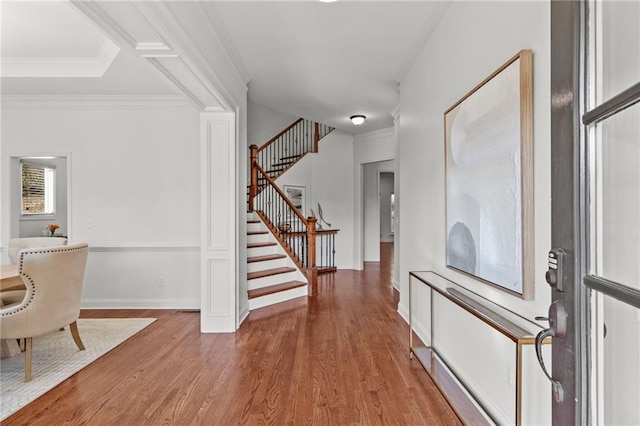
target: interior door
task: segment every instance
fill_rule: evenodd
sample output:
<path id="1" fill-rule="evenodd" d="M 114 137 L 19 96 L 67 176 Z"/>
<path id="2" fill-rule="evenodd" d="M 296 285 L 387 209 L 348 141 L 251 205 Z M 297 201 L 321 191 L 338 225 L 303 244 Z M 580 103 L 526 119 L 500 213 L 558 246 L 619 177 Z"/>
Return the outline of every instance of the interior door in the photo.
<path id="1" fill-rule="evenodd" d="M 552 160 L 552 249 L 550 253 L 548 281 L 552 289 L 552 304 L 549 311 L 550 327 L 546 335 L 553 335 L 551 379 L 554 391 L 553 422 L 558 425 L 581 424 L 640 424 L 640 188 L 640 2 L 610 1 L 558 1 L 551 2 Z"/>

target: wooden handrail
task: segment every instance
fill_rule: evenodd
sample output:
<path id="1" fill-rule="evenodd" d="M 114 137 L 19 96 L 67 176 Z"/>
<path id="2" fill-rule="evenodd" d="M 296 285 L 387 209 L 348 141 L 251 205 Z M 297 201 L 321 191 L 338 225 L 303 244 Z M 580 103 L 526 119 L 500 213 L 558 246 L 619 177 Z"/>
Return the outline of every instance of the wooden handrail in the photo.
<path id="1" fill-rule="evenodd" d="M 286 242 L 281 236 L 280 238 L 281 233 L 271 221 L 265 213 L 261 211 L 257 211 L 258 217 L 259 215 L 269 230 L 275 237 L 278 242 L 285 251 L 294 262 L 301 272 L 304 274 L 306 273 L 306 267 L 303 261 L 293 249 Z"/>
<path id="2" fill-rule="evenodd" d="M 311 152 L 317 153 L 318 151 L 319 142 L 320 138 L 319 129 L 319 123 L 315 121 L 314 126 L 314 130 L 313 147 L 313 151 Z"/>
<path id="3" fill-rule="evenodd" d="M 309 221 L 305 218 L 284 193 L 275 182 L 273 179 L 271 179 L 264 169 L 258 164 L 255 164 L 256 170 L 260 172 L 271 186 L 275 189 L 278 194 L 282 197 L 286 204 L 290 207 L 305 226 L 308 226 Z"/>
<path id="4" fill-rule="evenodd" d="M 257 156 L 258 148 L 255 144 L 250 146 L 250 154 L 251 176 L 251 180 L 249 194 L 249 198 L 248 211 L 254 211 L 254 200 L 258 193 L 258 183 L 257 185 L 258 178 L 258 174 L 256 166 L 257 164 Z"/>
<path id="5" fill-rule="evenodd" d="M 271 139 L 258 148 L 257 152 L 259 152 L 278 139 L 298 124 L 304 120 L 303 118 L 300 118 L 294 122 Z"/>

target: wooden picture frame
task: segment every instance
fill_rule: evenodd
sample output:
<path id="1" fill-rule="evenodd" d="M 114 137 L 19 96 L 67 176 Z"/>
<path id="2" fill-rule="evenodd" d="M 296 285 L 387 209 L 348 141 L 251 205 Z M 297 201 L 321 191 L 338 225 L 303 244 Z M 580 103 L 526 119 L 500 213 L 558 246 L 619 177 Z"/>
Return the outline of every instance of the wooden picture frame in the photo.
<path id="1" fill-rule="evenodd" d="M 296 208 L 297 208 L 304 217 L 306 217 L 306 187 L 302 186 L 284 185 L 283 189 L 284 189 L 285 194 Z"/>
<path id="2" fill-rule="evenodd" d="M 445 144 L 445 178 L 446 266 L 472 276 L 499 289 L 524 299 L 534 299 L 533 180 L 533 78 L 531 50 L 521 50 L 493 73 L 444 112 Z"/>

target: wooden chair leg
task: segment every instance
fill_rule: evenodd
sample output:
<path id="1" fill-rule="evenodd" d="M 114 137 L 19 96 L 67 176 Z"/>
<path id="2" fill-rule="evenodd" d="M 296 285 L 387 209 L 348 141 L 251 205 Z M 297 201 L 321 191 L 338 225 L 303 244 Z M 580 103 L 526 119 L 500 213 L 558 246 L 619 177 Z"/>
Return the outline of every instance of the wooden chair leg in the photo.
<path id="1" fill-rule="evenodd" d="M 79 349 L 80 350 L 85 350 L 85 348 L 83 343 L 80 337 L 77 326 L 77 322 L 75 320 L 74 322 L 70 324 L 70 330 L 74 341 Z"/>
<path id="2" fill-rule="evenodd" d="M 26 352 L 25 350 L 25 382 L 30 382 L 31 380 L 31 372 L 32 350 L 32 339 L 33 338 L 29 337 L 25 339 Z"/>

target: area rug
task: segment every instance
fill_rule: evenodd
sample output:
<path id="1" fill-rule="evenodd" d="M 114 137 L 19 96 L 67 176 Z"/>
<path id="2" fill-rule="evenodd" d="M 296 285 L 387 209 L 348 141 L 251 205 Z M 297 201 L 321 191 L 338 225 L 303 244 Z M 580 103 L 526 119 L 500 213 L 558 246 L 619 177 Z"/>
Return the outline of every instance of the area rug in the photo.
<path id="1" fill-rule="evenodd" d="M 85 367 L 155 321 L 155 318 L 137 318 L 133 319 L 78 319 L 79 333 L 86 349 L 80 352 L 72 339 L 68 326 L 64 331 L 55 331 L 33 339 L 32 368 L 32 382 L 24 383 L 24 354 L 0 360 L 0 420 L 4 419 Z"/>

